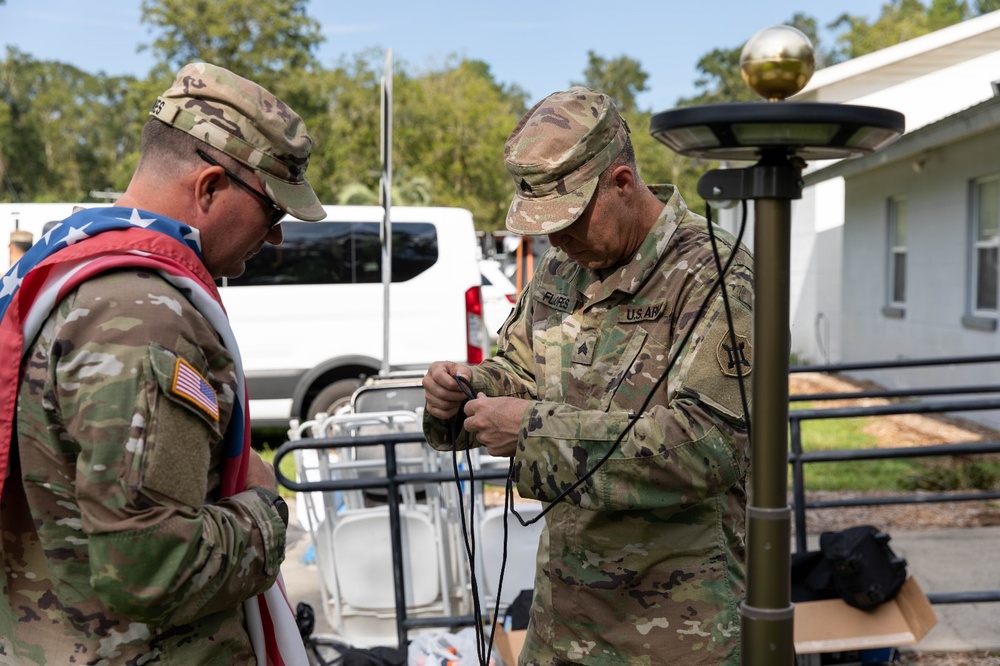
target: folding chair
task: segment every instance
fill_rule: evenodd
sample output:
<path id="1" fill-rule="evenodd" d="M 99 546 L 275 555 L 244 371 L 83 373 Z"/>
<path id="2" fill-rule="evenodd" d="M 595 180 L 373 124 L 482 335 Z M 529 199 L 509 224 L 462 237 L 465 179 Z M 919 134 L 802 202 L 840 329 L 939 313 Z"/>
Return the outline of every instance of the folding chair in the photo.
<path id="1" fill-rule="evenodd" d="M 320 590 L 327 620 L 348 643 L 362 647 L 396 643 L 397 631 L 389 511 L 384 491 L 380 503 L 359 489 L 340 492 L 301 492 L 304 513 L 303 523 L 311 533 L 321 580 Z M 449 509 L 438 484 L 429 484 L 419 495 L 411 484 L 403 484 L 399 495 L 406 612 L 407 617 L 449 616 L 465 610 L 469 588 L 455 559 L 454 530 L 447 520 Z M 302 480 L 370 478 L 386 475 L 384 447 L 346 445 L 335 449 L 296 451 L 297 477 Z M 307 436 L 346 439 L 361 435 L 420 431 L 420 414 L 416 410 L 392 409 L 341 413 L 290 429 L 290 440 Z M 438 453 L 422 442 L 395 444 L 397 472 L 439 471 Z M 393 403 L 395 388 L 380 391 L 362 386 L 352 404 L 364 408 L 401 406 Z"/>

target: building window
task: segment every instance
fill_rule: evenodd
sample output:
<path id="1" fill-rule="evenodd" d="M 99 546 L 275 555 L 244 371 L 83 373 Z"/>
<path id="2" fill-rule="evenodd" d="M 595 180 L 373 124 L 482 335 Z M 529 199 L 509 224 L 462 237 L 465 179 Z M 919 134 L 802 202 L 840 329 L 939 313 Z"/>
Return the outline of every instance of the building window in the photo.
<path id="1" fill-rule="evenodd" d="M 882 311 L 886 316 L 903 317 L 906 299 L 907 247 L 907 234 L 908 204 L 906 199 L 902 197 L 894 197 L 888 201 L 888 252 L 887 307 Z"/>
<path id="2" fill-rule="evenodd" d="M 1000 176 L 976 182 L 974 194 L 972 266 L 971 295 L 972 315 L 996 319 L 998 312 L 998 289 L 1000 282 L 998 275 L 998 247 L 1000 247 L 1000 236 L 998 232 L 1000 217 Z"/>

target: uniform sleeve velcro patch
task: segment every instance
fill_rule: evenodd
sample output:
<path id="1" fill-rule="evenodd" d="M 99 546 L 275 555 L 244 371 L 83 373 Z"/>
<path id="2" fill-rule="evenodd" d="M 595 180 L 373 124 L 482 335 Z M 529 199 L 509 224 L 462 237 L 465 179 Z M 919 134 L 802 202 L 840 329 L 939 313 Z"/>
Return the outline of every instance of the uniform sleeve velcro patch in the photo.
<path id="1" fill-rule="evenodd" d="M 215 421 L 219 421 L 219 407 L 217 395 L 203 376 L 192 366 L 182 358 L 177 358 L 171 385 L 171 392 L 176 395 L 192 403 L 211 416 Z"/>

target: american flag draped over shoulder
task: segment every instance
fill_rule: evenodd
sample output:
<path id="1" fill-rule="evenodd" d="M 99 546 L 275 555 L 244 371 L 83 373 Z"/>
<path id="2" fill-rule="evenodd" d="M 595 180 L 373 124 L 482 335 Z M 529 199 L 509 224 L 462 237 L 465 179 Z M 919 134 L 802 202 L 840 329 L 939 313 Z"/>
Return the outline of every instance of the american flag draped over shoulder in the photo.
<path id="1" fill-rule="evenodd" d="M 221 493 L 223 498 L 243 491 L 250 452 L 248 405 L 244 374 L 237 345 L 218 292 L 203 263 L 198 232 L 187 225 L 140 210 L 114 207 L 85 210 L 74 214 L 43 236 L 0 280 L 0 406 L 0 483 L 0 496 L 8 474 L 21 362 L 26 344 L 32 341 L 51 312 L 65 295 L 88 278 L 111 269 L 125 267 L 146 268 L 157 273 L 181 290 L 218 333 L 236 363 L 237 391 L 232 418 L 226 431 L 225 454 Z M 304 647 L 280 575 L 269 591 L 245 602 L 246 624 L 260 665 L 289 666 L 308 663 Z"/>

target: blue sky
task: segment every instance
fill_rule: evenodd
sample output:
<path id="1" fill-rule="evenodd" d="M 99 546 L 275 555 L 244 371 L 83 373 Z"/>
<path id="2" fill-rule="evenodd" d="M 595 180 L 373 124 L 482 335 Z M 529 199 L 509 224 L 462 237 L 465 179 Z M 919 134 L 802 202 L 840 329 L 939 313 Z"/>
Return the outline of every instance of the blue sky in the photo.
<path id="1" fill-rule="evenodd" d="M 370 47 L 393 50 L 394 59 L 417 71 L 441 67 L 451 54 L 486 61 L 499 82 L 522 86 L 533 101 L 582 79 L 589 49 L 608 59 L 624 55 L 639 61 L 649 76 L 649 91 L 638 98 L 640 107 L 661 110 L 671 108 L 678 97 L 694 95 L 697 60 L 713 49 L 740 46 L 759 29 L 788 21 L 797 10 L 814 16 L 823 27 L 845 12 L 874 21 L 886 0 L 839 0 L 827 3 L 792 0 L 753 2 L 746 0 L 634 0 L 624 2 L 589 0 L 528 2 L 485 0 L 310 0 L 307 13 L 320 22 L 326 41 L 318 53 L 325 66 Z M 151 42 L 154 36 L 139 22 L 141 0 L 9 0 L 0 7 L 0 45 L 12 45 L 38 59 L 64 61 L 92 73 L 145 75 L 153 64 L 149 52 L 137 53 L 137 45 Z"/>

